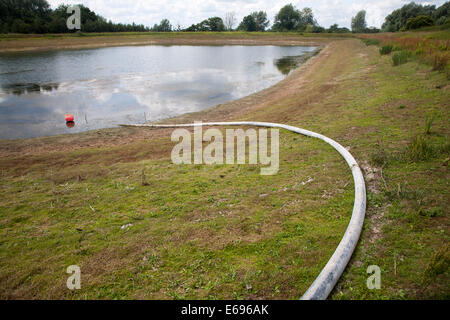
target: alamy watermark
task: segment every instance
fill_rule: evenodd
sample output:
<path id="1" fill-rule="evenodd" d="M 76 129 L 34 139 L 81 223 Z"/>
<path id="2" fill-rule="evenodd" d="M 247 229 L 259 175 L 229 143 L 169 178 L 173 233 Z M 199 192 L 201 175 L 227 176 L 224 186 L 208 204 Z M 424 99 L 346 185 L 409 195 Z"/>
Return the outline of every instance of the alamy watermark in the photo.
<path id="1" fill-rule="evenodd" d="M 81 288 L 81 270 L 79 266 L 75 265 L 72 265 L 67 268 L 66 273 L 71 274 L 67 280 L 66 285 L 67 283 L 67 288 L 70 290 L 80 290 Z"/>
<path id="2" fill-rule="evenodd" d="M 173 131 L 171 138 L 172 142 L 179 142 L 173 149 L 171 155 L 172 162 L 175 164 L 204 164 L 209 165 L 220 164 L 246 164 L 247 157 L 246 153 L 248 144 L 248 164 L 258 165 L 267 166 L 260 169 L 261 175 L 275 175 L 279 170 L 279 129 L 259 129 L 258 131 L 254 129 L 249 129 L 245 131 L 242 129 L 226 129 L 225 140 L 221 130 L 215 129 L 208 129 L 203 134 L 202 122 L 195 122 L 193 141 L 193 145 L 191 132 L 186 129 L 177 129 Z M 209 143 L 204 149 L 203 142 Z M 270 149 L 268 136 L 270 130 Z"/>
<path id="3" fill-rule="evenodd" d="M 81 10 L 80 6 L 76 5 L 72 6 L 67 8 L 67 14 L 71 14 L 71 16 L 67 19 L 67 23 L 66 24 L 68 29 L 71 30 L 81 30 Z"/>
<path id="4" fill-rule="evenodd" d="M 372 265 L 368 267 L 367 272 L 367 273 L 372 275 L 368 277 L 368 278 L 366 283 L 369 290 L 380 289 L 381 289 L 381 270 L 379 266 L 375 265 Z"/>

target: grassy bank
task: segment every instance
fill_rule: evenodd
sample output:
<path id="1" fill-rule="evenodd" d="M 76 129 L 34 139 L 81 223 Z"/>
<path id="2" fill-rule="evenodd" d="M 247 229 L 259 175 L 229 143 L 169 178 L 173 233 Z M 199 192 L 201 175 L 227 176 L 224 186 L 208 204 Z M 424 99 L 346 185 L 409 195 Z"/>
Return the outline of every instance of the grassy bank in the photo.
<path id="1" fill-rule="evenodd" d="M 398 51 L 403 51 L 404 54 L 421 62 L 432 66 L 434 70 L 445 72 L 450 80 L 450 32 L 447 28 L 447 30 L 432 32 L 423 32 L 418 31 L 414 32 L 390 33 L 386 33 L 373 35 L 360 35 L 368 44 L 378 44 L 386 48 L 390 48 L 387 53 Z M 399 54 L 397 52 L 394 57 Z"/>
<path id="2" fill-rule="evenodd" d="M 170 130 L 108 129 L 76 135 L 0 142 L 1 193 L 0 208 L 0 298 L 65 298 L 74 299 L 111 298 L 144 299 L 297 299 L 303 294 L 332 254 L 348 224 L 353 204 L 353 182 L 349 169 L 334 149 L 319 141 L 285 132 L 280 133 L 280 171 L 276 176 L 260 177 L 258 166 L 175 166 L 170 161 L 171 148 Z M 355 254 L 330 298 L 378 299 L 448 298 L 449 232 L 448 162 L 449 158 L 449 88 L 446 74 L 413 60 L 395 67 L 390 56 L 380 55 L 378 47 L 368 46 L 356 39 L 334 41 L 322 38 L 329 46 L 284 81 L 257 94 L 196 114 L 185 115 L 173 121 L 214 120 L 248 120 L 286 123 L 323 133 L 347 147 L 363 168 L 368 188 L 368 211 L 363 233 Z M 67 291 L 65 269 L 74 263 L 82 269 L 82 291 Z M 368 265 L 379 265 L 382 271 L 382 290 L 367 290 Z M 276 41 L 291 41 L 287 36 Z"/>

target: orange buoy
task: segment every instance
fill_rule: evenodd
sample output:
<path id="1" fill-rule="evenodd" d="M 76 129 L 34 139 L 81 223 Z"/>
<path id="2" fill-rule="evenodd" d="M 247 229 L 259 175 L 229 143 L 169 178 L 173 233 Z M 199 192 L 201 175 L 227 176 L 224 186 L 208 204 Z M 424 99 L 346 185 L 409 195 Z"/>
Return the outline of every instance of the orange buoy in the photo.
<path id="1" fill-rule="evenodd" d="M 66 122 L 73 122 L 74 120 L 74 116 L 71 114 L 67 114 L 65 117 Z"/>

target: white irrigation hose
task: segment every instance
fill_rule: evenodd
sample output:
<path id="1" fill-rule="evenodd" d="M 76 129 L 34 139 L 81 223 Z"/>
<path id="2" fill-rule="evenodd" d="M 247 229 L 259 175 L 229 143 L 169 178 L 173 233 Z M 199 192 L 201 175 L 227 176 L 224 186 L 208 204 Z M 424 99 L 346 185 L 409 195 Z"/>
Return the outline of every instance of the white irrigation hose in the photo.
<path id="1" fill-rule="evenodd" d="M 353 210 L 351 219 L 344 235 L 338 246 L 330 259 L 317 278 L 302 297 L 301 300 L 323 300 L 327 298 L 345 269 L 350 259 L 359 239 L 362 229 L 365 216 L 366 204 L 366 191 L 364 179 L 361 170 L 353 156 L 341 145 L 335 141 L 323 135 L 296 127 L 282 124 L 275 123 L 257 122 L 246 121 L 244 122 L 219 122 L 205 123 L 183 124 L 164 124 L 158 125 L 154 124 L 132 125 L 121 125 L 125 127 L 142 127 L 165 128 L 183 127 L 204 126 L 240 126 L 244 125 L 284 129 L 307 136 L 317 138 L 322 140 L 334 147 L 343 157 L 351 168 L 354 179 L 355 189 L 355 197 Z"/>

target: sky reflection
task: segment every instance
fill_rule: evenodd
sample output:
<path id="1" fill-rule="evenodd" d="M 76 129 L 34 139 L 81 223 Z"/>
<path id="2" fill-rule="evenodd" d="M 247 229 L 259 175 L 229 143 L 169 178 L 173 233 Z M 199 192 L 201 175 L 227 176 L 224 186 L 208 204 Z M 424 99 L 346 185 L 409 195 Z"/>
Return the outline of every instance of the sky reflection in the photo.
<path id="1" fill-rule="evenodd" d="M 240 98 L 268 87 L 283 79 L 291 70 L 288 57 L 297 56 L 315 49 L 311 47 L 240 46 L 146 46 L 142 47 L 124 47 L 81 50 L 0 55 L 0 139 L 13 139 L 78 132 L 108 127 L 114 127 L 121 123 L 140 123 L 162 119 L 190 112 L 198 111 L 219 104 Z M 64 122 L 64 116 L 68 113 L 75 115 L 75 126 L 69 129 Z"/>

